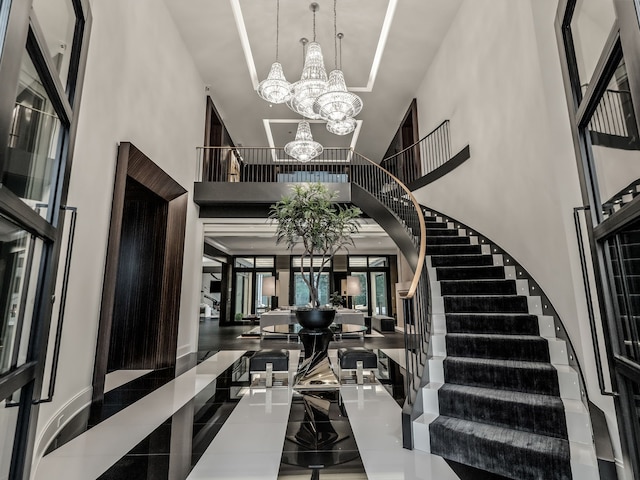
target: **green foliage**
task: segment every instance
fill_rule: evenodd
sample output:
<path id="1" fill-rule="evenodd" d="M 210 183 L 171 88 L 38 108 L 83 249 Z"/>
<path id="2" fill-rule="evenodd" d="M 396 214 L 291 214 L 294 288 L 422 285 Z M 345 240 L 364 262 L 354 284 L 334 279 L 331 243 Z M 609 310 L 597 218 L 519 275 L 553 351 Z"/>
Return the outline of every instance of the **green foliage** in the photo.
<path id="1" fill-rule="evenodd" d="M 290 250 L 299 245 L 304 249 L 301 255 L 301 270 L 303 277 L 309 288 L 312 305 L 318 307 L 318 283 L 320 274 L 339 250 L 354 246 L 353 235 L 359 231 L 358 219 L 362 212 L 358 207 L 344 207 L 333 204 L 337 193 L 330 191 L 323 183 L 293 185 L 291 194 L 285 196 L 270 208 L 269 218 L 277 222 L 276 243 L 285 245 Z M 304 275 L 304 258 L 310 259 L 311 275 Z M 313 259 L 320 259 L 319 266 Z"/>
<path id="2" fill-rule="evenodd" d="M 343 303 L 343 298 L 340 293 L 339 291 L 336 291 L 332 293 L 330 297 L 330 301 L 332 305 L 337 307 L 342 305 Z"/>

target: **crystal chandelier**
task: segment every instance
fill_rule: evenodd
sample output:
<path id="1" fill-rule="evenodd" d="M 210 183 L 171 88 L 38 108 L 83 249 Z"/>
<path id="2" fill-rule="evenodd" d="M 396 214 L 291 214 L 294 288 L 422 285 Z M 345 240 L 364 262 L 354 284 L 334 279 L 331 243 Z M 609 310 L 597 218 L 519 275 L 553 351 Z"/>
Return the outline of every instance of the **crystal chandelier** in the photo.
<path id="1" fill-rule="evenodd" d="M 341 57 L 341 49 L 343 34 L 337 32 L 337 0 L 334 0 L 334 53 L 335 69 L 330 72 L 326 93 L 322 94 L 318 96 L 313 106 L 314 113 L 315 113 L 328 122 L 341 122 L 351 117 L 355 117 L 361 110 L 363 105 L 359 96 L 347 91 L 344 75 L 341 69 L 342 58 Z M 340 66 L 338 63 L 338 52 L 337 43 L 340 39 Z"/>
<path id="2" fill-rule="evenodd" d="M 315 17 L 316 13 L 319 9 L 319 5 L 314 2 L 309 6 L 313 13 L 313 41 L 307 45 L 303 69 L 300 80 L 291 85 L 291 98 L 287 105 L 295 112 L 305 117 L 312 119 L 317 119 L 321 117 L 314 110 L 314 104 L 317 98 L 326 92 L 328 87 L 327 82 L 327 75 L 325 70 L 323 57 L 320 45 L 316 41 L 316 26 Z"/>
<path id="3" fill-rule="evenodd" d="M 309 122 L 304 120 L 299 122 L 295 138 L 295 140 L 290 142 L 285 145 L 284 150 L 286 154 L 303 163 L 308 162 L 315 157 L 321 154 L 323 150 L 323 148 L 321 144 L 313 140 L 311 133 Z"/>
<path id="4" fill-rule="evenodd" d="M 276 58 L 270 69 L 267 79 L 260 82 L 257 88 L 257 92 L 260 97 L 270 103 L 275 104 L 279 104 L 284 103 L 290 99 L 291 93 L 291 85 L 285 78 L 282 66 L 278 61 L 279 31 L 279 4 L 280 0 L 277 0 L 276 17 Z"/>

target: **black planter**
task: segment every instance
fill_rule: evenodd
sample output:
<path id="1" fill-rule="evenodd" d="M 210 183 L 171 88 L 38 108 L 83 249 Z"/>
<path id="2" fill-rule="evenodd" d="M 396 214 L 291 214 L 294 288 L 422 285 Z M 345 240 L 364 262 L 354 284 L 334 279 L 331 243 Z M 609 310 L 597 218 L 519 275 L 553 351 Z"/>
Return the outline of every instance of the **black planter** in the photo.
<path id="1" fill-rule="evenodd" d="M 296 310 L 296 318 L 298 322 L 303 328 L 312 329 L 314 330 L 328 328 L 333 323 L 336 313 L 334 309 L 320 308 L 315 308 L 313 309 L 300 309 Z"/>

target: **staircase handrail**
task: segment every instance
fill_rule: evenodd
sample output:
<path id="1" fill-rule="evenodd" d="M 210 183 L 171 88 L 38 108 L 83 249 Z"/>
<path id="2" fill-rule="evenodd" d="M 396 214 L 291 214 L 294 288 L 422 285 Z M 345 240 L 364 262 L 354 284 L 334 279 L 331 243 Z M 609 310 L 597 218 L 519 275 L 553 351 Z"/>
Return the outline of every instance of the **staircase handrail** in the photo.
<path id="1" fill-rule="evenodd" d="M 400 298 L 405 299 L 410 299 L 414 297 L 419 284 L 424 264 L 426 253 L 426 227 L 423 213 L 420 205 L 412 193 L 405 184 L 400 181 L 397 177 L 377 163 L 358 153 L 351 149 L 353 155 L 363 160 L 393 181 L 404 193 L 415 209 L 420 227 L 420 231 L 419 235 L 412 234 L 418 239 L 417 252 L 418 250 L 418 260 L 412 281 L 408 290 L 406 293 L 400 293 Z M 367 185 L 353 176 L 351 181 L 368 191 Z M 402 212 L 396 211 L 395 213 L 402 221 Z"/>

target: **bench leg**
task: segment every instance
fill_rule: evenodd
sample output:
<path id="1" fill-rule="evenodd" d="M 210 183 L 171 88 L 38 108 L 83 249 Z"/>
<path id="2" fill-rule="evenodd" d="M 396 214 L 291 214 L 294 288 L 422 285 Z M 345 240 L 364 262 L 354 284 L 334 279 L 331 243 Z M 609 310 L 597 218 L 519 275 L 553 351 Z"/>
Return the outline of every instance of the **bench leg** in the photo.
<path id="1" fill-rule="evenodd" d="M 271 388 L 273 384 L 273 364 L 271 363 L 267 363 L 266 366 L 266 386 L 267 388 Z"/>
<path id="2" fill-rule="evenodd" d="M 363 361 L 357 361 L 356 364 L 356 374 L 357 384 L 361 386 L 364 382 L 363 381 Z"/>

